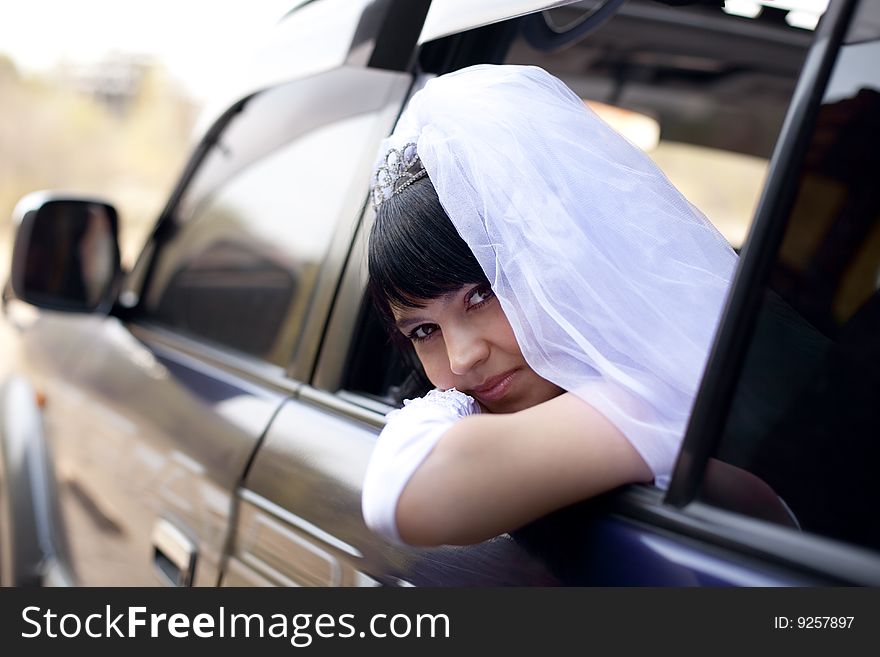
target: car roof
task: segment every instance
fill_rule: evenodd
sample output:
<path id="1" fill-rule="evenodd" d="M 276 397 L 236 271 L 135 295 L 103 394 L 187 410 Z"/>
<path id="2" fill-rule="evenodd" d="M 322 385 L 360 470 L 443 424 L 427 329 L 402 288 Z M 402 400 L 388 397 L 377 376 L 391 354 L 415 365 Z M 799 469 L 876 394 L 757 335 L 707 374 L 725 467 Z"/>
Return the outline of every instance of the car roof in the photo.
<path id="1" fill-rule="evenodd" d="M 433 0 L 430 7 L 419 41 L 423 43 L 455 33 L 542 10 L 573 3 L 577 0 Z"/>
<path id="2" fill-rule="evenodd" d="M 218 95 L 208 101 L 195 127 L 194 136 L 197 140 L 228 107 L 239 100 L 261 90 L 292 80 L 320 73 L 344 65 L 351 55 L 353 41 L 362 17 L 374 0 L 312 0 L 297 2 L 269 31 L 254 36 L 252 44 L 243 44 L 241 63 L 228 73 L 226 86 Z M 544 9 L 572 3 L 576 0 L 432 0 L 419 41 L 425 42 L 456 32 Z"/>

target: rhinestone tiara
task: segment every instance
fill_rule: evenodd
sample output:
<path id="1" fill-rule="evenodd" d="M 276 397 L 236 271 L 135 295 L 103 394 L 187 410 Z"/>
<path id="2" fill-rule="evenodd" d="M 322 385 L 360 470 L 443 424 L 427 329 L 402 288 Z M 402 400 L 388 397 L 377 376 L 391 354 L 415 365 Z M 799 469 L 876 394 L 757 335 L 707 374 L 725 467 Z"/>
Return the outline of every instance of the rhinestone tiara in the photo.
<path id="1" fill-rule="evenodd" d="M 397 194 L 413 183 L 428 175 L 418 155 L 415 142 L 408 142 L 400 148 L 392 148 L 388 150 L 373 174 L 371 181 L 371 198 L 374 209 L 378 210 L 379 206 L 386 200 Z"/>

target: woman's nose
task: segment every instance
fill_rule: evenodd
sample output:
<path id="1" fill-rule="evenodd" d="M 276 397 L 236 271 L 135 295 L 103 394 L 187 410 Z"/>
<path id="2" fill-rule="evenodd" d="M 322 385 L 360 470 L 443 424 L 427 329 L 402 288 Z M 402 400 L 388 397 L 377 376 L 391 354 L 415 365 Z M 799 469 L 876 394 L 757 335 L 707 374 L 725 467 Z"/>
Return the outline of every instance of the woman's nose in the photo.
<path id="1" fill-rule="evenodd" d="M 455 375 L 463 375 L 489 356 L 489 343 L 479 335 L 466 329 L 448 330 L 444 332 L 450 369 Z"/>

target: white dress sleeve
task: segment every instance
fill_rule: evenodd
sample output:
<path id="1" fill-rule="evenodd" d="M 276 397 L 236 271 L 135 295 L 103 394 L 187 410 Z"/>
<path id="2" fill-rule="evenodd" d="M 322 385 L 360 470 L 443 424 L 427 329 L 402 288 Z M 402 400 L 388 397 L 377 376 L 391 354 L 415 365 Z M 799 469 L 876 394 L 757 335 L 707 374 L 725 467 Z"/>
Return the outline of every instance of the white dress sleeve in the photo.
<path id="1" fill-rule="evenodd" d="M 368 465 L 362 489 L 362 511 L 366 524 L 370 529 L 397 544 L 404 544 L 397 530 L 396 511 L 399 498 L 408 481 L 447 430 L 458 420 L 468 415 L 480 412 L 479 406 L 471 397 L 453 388 L 446 391 L 432 390 L 425 397 L 405 401 L 403 408 L 392 411 L 386 417 L 386 425 L 379 437 Z"/>

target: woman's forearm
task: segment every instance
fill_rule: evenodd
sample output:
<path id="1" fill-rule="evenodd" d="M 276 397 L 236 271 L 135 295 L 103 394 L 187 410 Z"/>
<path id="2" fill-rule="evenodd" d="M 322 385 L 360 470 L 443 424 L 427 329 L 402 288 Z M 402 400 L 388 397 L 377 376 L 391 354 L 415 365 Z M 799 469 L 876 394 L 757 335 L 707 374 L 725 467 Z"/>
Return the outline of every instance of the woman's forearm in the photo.
<path id="1" fill-rule="evenodd" d="M 404 541 L 415 545 L 464 544 L 477 542 L 523 525 L 552 510 L 629 482 L 651 480 L 651 472 L 623 435 L 597 411 L 571 395 L 564 396 L 515 414 L 474 416 L 462 419 L 445 432 L 432 451 L 412 476 L 401 494 L 396 513 L 398 531 Z"/>

